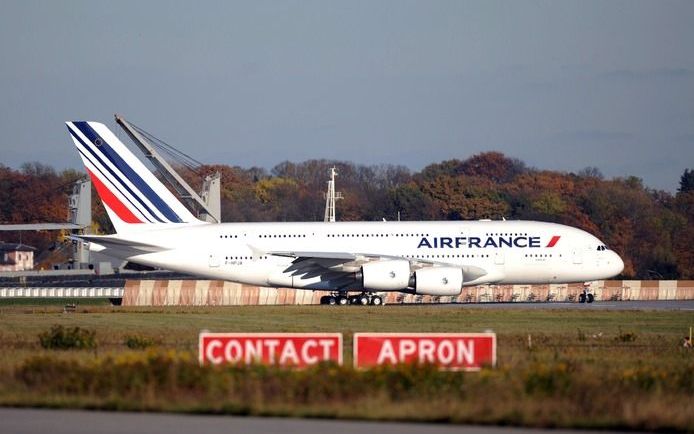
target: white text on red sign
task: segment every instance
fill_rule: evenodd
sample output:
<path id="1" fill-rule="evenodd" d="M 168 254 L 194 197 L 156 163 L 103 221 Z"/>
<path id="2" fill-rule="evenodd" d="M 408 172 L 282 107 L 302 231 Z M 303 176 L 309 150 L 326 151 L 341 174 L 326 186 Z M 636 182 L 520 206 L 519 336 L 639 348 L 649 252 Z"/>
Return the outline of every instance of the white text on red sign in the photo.
<path id="1" fill-rule="evenodd" d="M 199 358 L 201 364 L 263 364 L 285 366 L 304 367 L 330 361 L 342 364 L 342 335 L 337 333 L 201 333 L 199 337 Z"/>
<path id="2" fill-rule="evenodd" d="M 457 370 L 477 370 L 486 365 L 493 366 L 496 362 L 496 336 L 492 333 L 472 334 L 458 333 L 357 333 L 354 336 L 354 367 L 361 368 L 383 365 L 393 365 L 405 363 L 431 364 L 444 369 Z"/>

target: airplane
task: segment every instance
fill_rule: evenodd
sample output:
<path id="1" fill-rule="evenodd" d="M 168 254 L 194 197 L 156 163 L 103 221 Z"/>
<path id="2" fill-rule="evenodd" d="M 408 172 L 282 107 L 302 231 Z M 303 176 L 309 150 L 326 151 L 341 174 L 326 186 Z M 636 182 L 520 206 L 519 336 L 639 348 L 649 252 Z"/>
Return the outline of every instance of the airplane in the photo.
<path id="1" fill-rule="evenodd" d="M 65 124 L 116 231 L 114 235 L 80 235 L 90 248 L 133 263 L 209 278 L 259 286 L 329 291 L 333 295 L 323 296 L 320 303 L 344 305 L 351 303 L 381 305 L 384 299 L 377 293 L 389 291 L 438 296 L 458 296 L 465 286 L 488 284 L 538 284 L 584 282 L 610 278 L 622 272 L 624 264 L 619 255 L 590 233 L 570 226 L 536 221 L 416 221 L 256 223 L 210 223 L 198 220 L 104 124 L 96 122 L 72 121 Z"/>

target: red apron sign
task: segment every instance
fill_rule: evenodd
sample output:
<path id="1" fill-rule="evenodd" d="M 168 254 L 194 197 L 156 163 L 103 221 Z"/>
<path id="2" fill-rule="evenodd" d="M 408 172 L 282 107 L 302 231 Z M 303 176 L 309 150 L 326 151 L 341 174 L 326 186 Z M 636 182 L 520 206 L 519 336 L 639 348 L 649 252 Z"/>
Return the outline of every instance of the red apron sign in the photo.
<path id="1" fill-rule="evenodd" d="M 364 368 L 381 365 L 394 365 L 404 363 L 432 364 L 448 370 L 478 370 L 484 365 L 496 365 L 496 334 L 490 333 L 355 333 L 353 347 L 354 368 Z"/>
<path id="2" fill-rule="evenodd" d="M 204 332 L 199 335 L 199 359 L 201 364 L 250 364 L 254 363 L 283 366 L 304 367 L 327 361 L 332 361 L 342 365 L 342 333 L 208 333 Z"/>

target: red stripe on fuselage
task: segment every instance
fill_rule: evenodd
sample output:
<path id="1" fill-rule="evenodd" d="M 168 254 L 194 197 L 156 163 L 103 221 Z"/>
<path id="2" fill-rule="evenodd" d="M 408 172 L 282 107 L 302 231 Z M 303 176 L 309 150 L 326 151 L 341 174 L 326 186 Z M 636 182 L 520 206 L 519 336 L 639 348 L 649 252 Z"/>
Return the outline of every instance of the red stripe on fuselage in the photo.
<path id="1" fill-rule="evenodd" d="M 87 171 L 101 199 L 109 208 L 115 212 L 120 219 L 126 223 L 142 223 L 142 221 L 135 216 L 91 171 L 87 170 Z"/>
<path id="2" fill-rule="evenodd" d="M 560 238 L 560 236 L 556 236 L 556 235 L 552 237 L 550 241 L 546 247 L 549 248 L 554 247 L 559 240 Z"/>

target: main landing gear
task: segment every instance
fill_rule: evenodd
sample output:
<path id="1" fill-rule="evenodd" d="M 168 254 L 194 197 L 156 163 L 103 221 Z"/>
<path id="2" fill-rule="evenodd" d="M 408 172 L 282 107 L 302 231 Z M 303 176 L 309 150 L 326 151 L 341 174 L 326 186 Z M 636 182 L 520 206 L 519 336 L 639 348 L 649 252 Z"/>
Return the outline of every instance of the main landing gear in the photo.
<path id="1" fill-rule="evenodd" d="M 378 295 L 373 295 L 366 293 L 362 293 L 358 295 L 348 296 L 348 293 L 334 293 L 334 294 L 321 297 L 320 304 L 325 305 L 337 305 L 344 306 L 349 304 L 366 306 L 367 305 L 371 305 L 378 306 L 383 305 L 383 298 Z"/>

